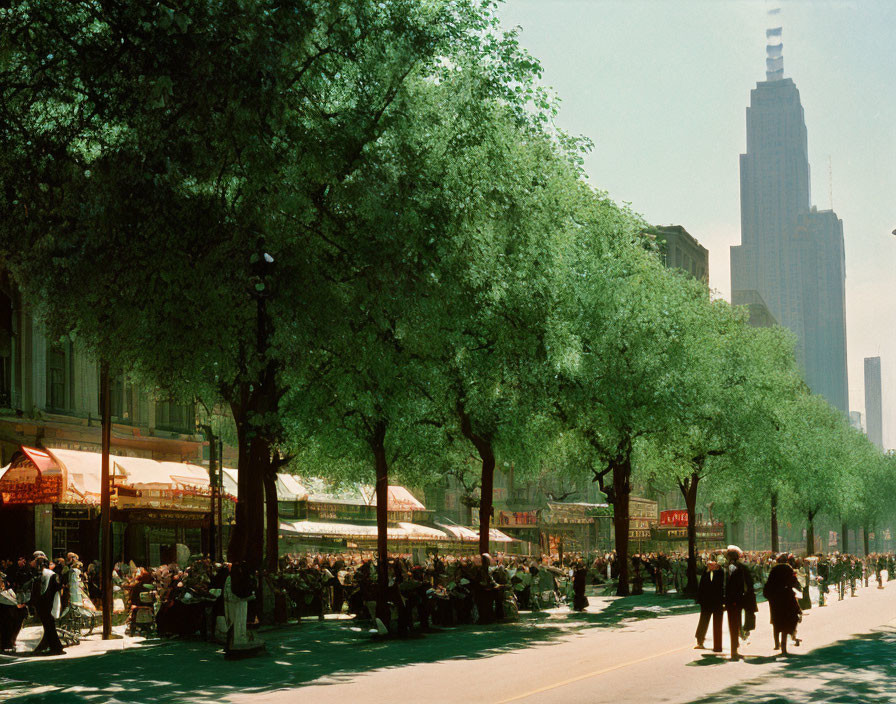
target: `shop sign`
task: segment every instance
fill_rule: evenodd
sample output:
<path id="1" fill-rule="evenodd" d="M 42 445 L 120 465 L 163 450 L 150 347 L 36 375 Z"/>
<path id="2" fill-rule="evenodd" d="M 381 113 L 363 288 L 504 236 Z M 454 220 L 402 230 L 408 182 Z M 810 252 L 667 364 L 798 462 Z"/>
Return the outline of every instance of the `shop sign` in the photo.
<path id="1" fill-rule="evenodd" d="M 308 501 L 307 504 L 307 512 L 309 519 L 334 520 L 344 519 L 375 518 L 375 507 L 358 504 L 318 502 Z"/>
<path id="2" fill-rule="evenodd" d="M 56 505 L 54 508 L 54 518 L 58 519 L 75 520 L 88 520 L 90 517 L 90 511 L 89 507 Z"/>
<path id="3" fill-rule="evenodd" d="M 629 514 L 631 518 L 639 518 L 648 519 L 652 522 L 656 523 L 658 514 L 658 505 L 656 501 L 633 496 L 629 498 Z"/>
<path id="4" fill-rule="evenodd" d="M 191 525 L 206 521 L 206 517 L 199 515 L 177 511 L 132 510 L 126 511 L 117 510 L 113 514 L 113 520 L 133 522 L 137 523 L 142 522 L 177 523 L 183 525 Z"/>
<path id="5" fill-rule="evenodd" d="M 3 504 L 54 504 L 62 498 L 62 478 L 59 474 L 40 478 L 35 482 L 25 481 L 20 482 L 14 481 L 9 481 L 5 478 L 0 484 L 0 496 Z"/>
<path id="6" fill-rule="evenodd" d="M 536 510 L 528 511 L 521 511 L 515 512 L 502 510 L 497 512 L 496 519 L 497 525 L 509 527 L 532 526 L 537 525 L 538 519 L 538 513 Z"/>
<path id="7" fill-rule="evenodd" d="M 720 523 L 709 525 L 698 525 L 696 528 L 696 535 L 697 539 L 706 540 L 722 540 L 724 537 L 724 524 Z"/>
<path id="8" fill-rule="evenodd" d="M 688 524 L 688 515 L 687 510 L 665 510 L 660 513 L 660 518 L 659 522 L 661 526 L 667 526 L 686 527 Z"/>

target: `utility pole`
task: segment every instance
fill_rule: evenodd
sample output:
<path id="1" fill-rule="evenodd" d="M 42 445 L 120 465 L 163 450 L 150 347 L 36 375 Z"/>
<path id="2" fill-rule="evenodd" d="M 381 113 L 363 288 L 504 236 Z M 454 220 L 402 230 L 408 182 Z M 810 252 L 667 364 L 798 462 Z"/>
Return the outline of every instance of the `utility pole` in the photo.
<path id="1" fill-rule="evenodd" d="M 218 476 L 220 471 L 217 459 L 216 439 L 214 435 L 210 424 L 199 425 L 209 444 L 209 461 L 210 499 L 208 554 L 210 559 L 215 560 L 221 554 L 220 535 L 217 525 L 220 521 L 220 497 Z"/>
<path id="2" fill-rule="evenodd" d="M 103 625 L 102 638 L 108 641 L 112 636 L 112 551 L 111 518 L 110 456 L 111 434 L 110 383 L 109 363 L 103 359 L 100 364 L 100 401 L 101 423 L 101 564 Z"/>

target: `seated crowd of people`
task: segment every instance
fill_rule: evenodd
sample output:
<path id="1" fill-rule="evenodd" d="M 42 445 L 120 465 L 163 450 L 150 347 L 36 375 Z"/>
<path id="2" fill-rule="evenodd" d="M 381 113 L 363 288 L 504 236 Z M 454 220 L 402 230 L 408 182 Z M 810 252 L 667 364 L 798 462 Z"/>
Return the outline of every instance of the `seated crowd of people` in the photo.
<path id="1" fill-rule="evenodd" d="M 575 611 L 587 608 L 586 586 L 606 585 L 606 593 L 612 593 L 620 571 L 614 550 L 585 556 L 577 552 L 562 557 L 509 555 L 429 555 L 423 560 L 413 560 L 411 555 L 391 555 L 387 564 L 386 599 L 381 601 L 376 555 L 361 553 L 282 555 L 276 570 L 261 571 L 251 587 L 254 596 L 248 597 L 247 624 L 299 622 L 306 616 L 323 620 L 328 613 L 351 615 L 382 634 L 406 635 L 414 631 L 472 623 L 485 624 L 516 619 L 520 610 L 537 610 L 566 604 Z M 130 633 L 154 632 L 161 636 L 194 635 L 225 640 L 225 589 L 233 566 L 195 554 L 183 566 L 173 563 L 150 569 L 130 563 L 116 563 L 112 574 L 114 611 L 127 623 Z M 12 650 L 19 630 L 33 605 L 32 587 L 39 572 L 36 560 L 0 560 L 0 649 Z M 802 574 L 807 599 L 810 579 L 826 594 L 828 584 L 842 584 L 876 574 L 879 581 L 882 569 L 893 574 L 893 554 L 862 557 L 835 555 L 789 560 L 796 574 Z M 687 581 L 687 554 L 658 552 L 633 554 L 629 574 L 632 595 L 643 594 L 645 584 L 652 584 L 656 594 L 684 594 Z M 57 576 L 62 607 L 95 611 L 103 594 L 98 561 L 84 567 L 74 553 L 46 565 Z M 756 584 L 764 584 L 777 558 L 773 552 L 746 552 L 741 560 Z M 694 556 L 698 581 L 714 554 L 706 552 Z"/>

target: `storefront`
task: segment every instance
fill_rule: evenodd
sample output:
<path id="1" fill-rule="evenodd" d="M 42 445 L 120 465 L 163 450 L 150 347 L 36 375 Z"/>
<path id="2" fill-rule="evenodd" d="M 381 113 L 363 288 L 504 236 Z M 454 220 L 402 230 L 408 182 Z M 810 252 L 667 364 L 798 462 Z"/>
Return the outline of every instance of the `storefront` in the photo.
<path id="1" fill-rule="evenodd" d="M 101 454 L 63 449 L 39 449 L 22 447 L 6 468 L 0 470 L 0 530 L 4 536 L 3 555 L 11 557 L 30 554 L 38 548 L 55 558 L 75 551 L 85 563 L 99 556 L 101 473 Z M 211 529 L 210 514 L 211 494 L 207 468 L 186 463 L 160 462 L 146 458 L 112 456 L 110 460 L 113 554 L 115 560 L 131 560 L 140 565 L 159 565 L 175 553 L 177 544 L 185 545 L 192 552 L 200 552 L 207 543 L 207 532 Z M 224 496 L 224 516 L 232 515 L 233 497 Z"/>
<path id="2" fill-rule="evenodd" d="M 355 551 L 374 552 L 377 546 L 377 507 L 374 488 L 360 484 L 334 491 L 320 479 L 309 479 L 307 485 L 296 476 L 281 474 L 277 480 L 280 553 Z M 431 552 L 474 553 L 478 551 L 478 533 L 464 526 L 436 524 L 434 514 L 405 487 L 393 484 L 387 488 L 387 538 L 390 551 L 408 553 L 416 551 Z M 517 541 L 494 528 L 489 536 L 492 542 L 505 547 Z M 225 488 L 235 488 L 238 476 L 236 470 L 224 469 Z"/>
<path id="3" fill-rule="evenodd" d="M 667 553 L 678 552 L 685 553 L 688 549 L 688 526 L 681 527 L 657 526 L 652 530 L 652 538 L 657 548 Z M 721 523 L 715 524 L 697 524 L 696 529 L 695 542 L 697 551 L 701 552 L 705 550 L 720 549 L 725 548 L 724 527 Z"/>

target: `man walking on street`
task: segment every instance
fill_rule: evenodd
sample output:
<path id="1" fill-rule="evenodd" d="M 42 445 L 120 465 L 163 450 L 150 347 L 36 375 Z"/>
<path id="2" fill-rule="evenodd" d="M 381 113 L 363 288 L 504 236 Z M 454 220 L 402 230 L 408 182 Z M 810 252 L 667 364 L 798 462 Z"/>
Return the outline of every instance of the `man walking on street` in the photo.
<path id="1" fill-rule="evenodd" d="M 61 586 L 58 574 L 50 568 L 50 563 L 45 554 L 38 551 L 35 555 L 34 563 L 37 570 L 37 574 L 32 591 L 32 603 L 40 620 L 44 630 L 41 640 L 32 654 L 38 654 L 49 648 L 49 655 L 63 655 L 64 651 L 56 629 L 56 619 L 60 616 L 61 606 L 60 592 Z"/>
<path id="2" fill-rule="evenodd" d="M 705 647 L 704 642 L 710 619 L 712 619 L 713 631 L 713 652 L 722 653 L 722 635 L 724 607 L 724 588 L 725 576 L 716 561 L 709 560 L 698 585 L 697 602 L 700 606 L 700 615 L 696 635 L 697 644 L 696 648 L 701 649 Z"/>
<path id="3" fill-rule="evenodd" d="M 724 598 L 728 621 L 731 644 L 731 660 L 741 659 L 738 651 L 742 620 L 742 611 L 747 607 L 755 612 L 755 594 L 752 581 L 746 568 L 739 560 L 743 556 L 743 552 L 737 546 L 729 545 L 726 553 L 726 557 L 728 562 L 725 573 L 725 594 Z"/>

